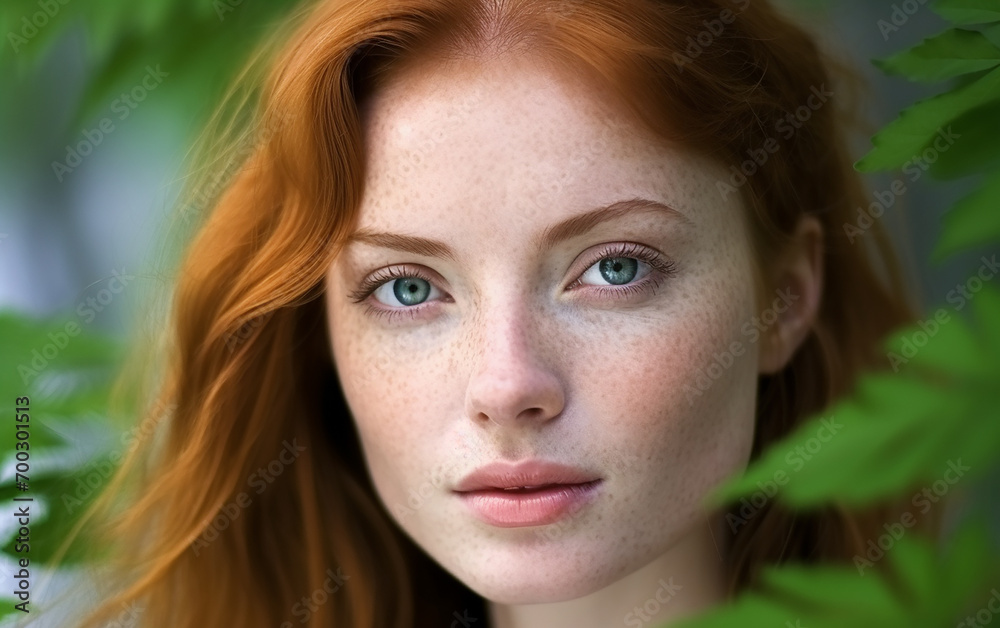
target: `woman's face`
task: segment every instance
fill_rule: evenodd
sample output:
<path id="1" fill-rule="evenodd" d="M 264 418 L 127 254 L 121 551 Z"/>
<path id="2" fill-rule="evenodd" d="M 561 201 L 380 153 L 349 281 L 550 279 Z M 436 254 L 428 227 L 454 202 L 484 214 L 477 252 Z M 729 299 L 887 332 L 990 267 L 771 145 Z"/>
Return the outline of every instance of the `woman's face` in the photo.
<path id="1" fill-rule="evenodd" d="M 366 178 L 357 234 L 328 270 L 326 295 L 334 361 L 378 496 L 410 537 L 444 568 L 487 599 L 508 604 L 562 601 L 593 593 L 648 564 L 706 527 L 700 501 L 710 488 L 747 463 L 753 434 L 758 348 L 741 331 L 755 313 L 753 272 L 746 223 L 736 194 L 723 197 L 714 185 L 726 173 L 700 157 L 660 145 L 597 86 L 523 57 L 412 67 L 371 98 L 362 114 L 367 151 Z M 485 480 L 494 491 L 457 493 L 468 474 L 492 462 L 548 461 L 576 468 L 576 475 Z M 742 354 L 709 370 L 738 342 Z M 562 481 L 549 488 L 501 491 L 504 486 L 531 486 Z"/>

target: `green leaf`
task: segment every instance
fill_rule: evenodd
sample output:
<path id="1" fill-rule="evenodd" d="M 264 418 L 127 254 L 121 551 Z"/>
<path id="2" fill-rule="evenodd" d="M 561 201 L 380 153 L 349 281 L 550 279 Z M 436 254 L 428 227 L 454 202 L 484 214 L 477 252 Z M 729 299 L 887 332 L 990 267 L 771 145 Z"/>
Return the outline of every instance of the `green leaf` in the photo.
<path id="1" fill-rule="evenodd" d="M 930 165 L 930 174 L 937 179 L 953 179 L 979 173 L 995 168 L 1000 162 L 1000 144 L 997 140 L 1000 135 L 1000 99 L 986 105 L 969 111 L 955 119 L 954 123 L 949 125 L 953 133 L 959 137 L 954 146 L 943 152 L 936 151 L 936 161 Z"/>
<path id="2" fill-rule="evenodd" d="M 996 312 L 1000 312 L 1000 291 L 992 288 L 987 288 L 977 294 L 973 303 L 973 310 L 975 317 L 976 328 L 979 333 L 983 345 L 987 347 L 1000 347 L 1000 325 L 995 317 Z M 992 255 L 988 260 L 992 263 L 996 263 L 996 255 Z M 986 255 L 982 260 L 986 261 Z"/>
<path id="3" fill-rule="evenodd" d="M 991 548 L 987 527 L 980 522 L 970 522 L 959 530 L 946 552 L 938 552 L 931 542 L 906 531 L 883 553 L 887 569 L 881 570 L 865 565 L 861 575 L 858 568 L 825 565 L 812 568 L 802 565 L 770 566 L 763 571 L 761 587 L 745 592 L 732 602 L 676 624 L 677 628 L 730 628 L 734 626 L 758 626 L 826 628 L 939 628 L 953 625 L 970 603 L 980 605 L 983 585 L 997 576 L 995 566 L 990 562 Z"/>
<path id="4" fill-rule="evenodd" d="M 932 551 L 927 544 L 903 543 L 899 552 L 893 551 L 890 558 L 909 600 L 918 612 L 922 612 L 921 602 L 932 597 L 941 599 L 941 609 L 960 609 L 969 601 L 983 589 L 982 584 L 1000 576 L 991 555 L 995 555 L 996 549 L 990 539 L 988 524 L 981 518 L 973 518 L 963 522 L 943 549 L 944 557 Z M 947 626 L 945 620 L 953 617 L 944 615 L 939 623 Z"/>
<path id="5" fill-rule="evenodd" d="M 102 65 L 120 41 L 125 37 L 130 34 L 132 22 L 130 15 L 133 3 L 126 0 L 105 0 L 101 5 L 101 10 L 95 11 L 81 11 L 80 16 L 84 19 L 87 37 L 87 53 L 90 59 Z"/>
<path id="6" fill-rule="evenodd" d="M 996 25 L 989 26 L 982 29 L 982 33 L 986 39 L 987 39 L 995 45 L 1000 46 L 1000 24 L 994 24 Z"/>
<path id="7" fill-rule="evenodd" d="M 10 504 L 14 496 L 30 496 L 39 507 L 32 521 L 31 558 L 41 564 L 49 563 L 80 515 L 98 494 L 97 490 L 109 479 L 114 459 L 103 456 L 71 469 L 36 463 L 46 459 L 66 459 L 79 453 L 67 425 L 79 426 L 83 417 L 105 417 L 112 379 L 119 369 L 120 348 L 118 342 L 87 327 L 86 319 L 61 317 L 50 320 L 35 320 L 8 310 L 0 313 L 0 346 L 4 347 L 6 366 L 0 370 L 0 396 L 12 405 L 16 397 L 30 397 L 28 430 L 32 465 L 28 473 L 28 492 L 21 492 L 16 486 L 13 474 L 0 485 L 0 500 Z M 15 430 L 5 430 L 0 438 L 0 461 L 6 468 L 15 454 Z M 73 562 L 83 557 L 84 544 L 77 543 L 63 560 Z M 4 547 L 9 558 L 13 548 Z M 33 374 L 25 376 L 24 369 L 32 370 Z"/>
<path id="8" fill-rule="evenodd" d="M 15 614 L 20 614 L 20 611 L 14 608 L 14 604 L 19 604 L 21 600 L 10 598 L 0 598 L 0 619 L 2 619 Z"/>
<path id="9" fill-rule="evenodd" d="M 899 373 L 868 374 L 859 381 L 854 394 L 833 406 L 824 416 L 807 421 L 786 438 L 769 449 L 741 475 L 718 489 L 713 497 L 723 502 L 759 493 L 777 494 L 777 498 L 793 507 L 810 507 L 836 501 L 851 505 L 863 505 L 913 489 L 916 484 L 938 481 L 955 461 L 970 467 L 968 477 L 984 473 L 1000 459 L 1000 412 L 996 409 L 995 392 L 1000 384 L 1000 293 L 989 285 L 970 295 L 978 324 L 975 328 L 953 309 L 942 307 L 918 325 L 897 331 L 886 343 L 887 354 L 895 361 Z M 967 300 L 954 307 L 966 307 Z"/>
<path id="10" fill-rule="evenodd" d="M 860 170 L 869 172 L 894 168 L 919 157 L 930 144 L 938 142 L 937 151 L 961 150 L 960 139 L 949 137 L 946 126 L 965 112 L 1000 99 L 1000 68 L 996 68 L 977 80 L 965 86 L 920 102 L 901 112 L 898 118 L 881 130 L 872 140 L 874 147 L 856 166 Z"/>
<path id="11" fill-rule="evenodd" d="M 870 619 L 880 618 L 884 621 L 889 621 L 897 611 L 898 602 L 894 599 L 891 589 L 880 579 L 862 580 L 855 572 L 842 569 L 775 569 L 769 572 L 765 578 L 766 587 L 769 592 L 795 607 L 796 614 L 806 614 L 812 609 L 824 608 L 824 620 L 849 620 L 852 614 L 862 613 Z M 837 591 L 839 595 L 852 600 L 849 608 L 831 604 L 830 591 Z"/>
<path id="12" fill-rule="evenodd" d="M 137 11 L 136 20 L 142 33 L 148 35 L 155 33 L 164 25 L 168 22 L 171 11 L 177 5 L 171 0 L 146 0 L 143 2 L 134 4 L 135 10 Z"/>
<path id="13" fill-rule="evenodd" d="M 884 60 L 875 60 L 875 65 L 887 73 L 901 75 L 915 80 L 928 81 L 937 81 L 960 75 L 989 69 L 1000 64 L 1000 50 L 982 34 L 976 31 L 963 29 L 951 29 L 941 34 L 926 40 L 914 48 L 894 55 Z"/>
<path id="14" fill-rule="evenodd" d="M 17 495 L 29 495 L 34 499 L 32 511 L 36 513 L 31 522 L 31 535 L 30 550 L 32 563 L 46 564 L 50 563 L 80 516 L 94 501 L 107 480 L 96 471 L 85 468 L 77 475 L 70 475 L 65 472 L 31 480 L 29 493 L 16 493 Z M 76 563 L 85 556 L 86 547 L 76 543 L 64 557 L 63 562 Z M 3 495 L 5 503 L 12 503 L 13 491 L 7 484 Z M 96 482 L 95 478 L 102 481 L 94 488 L 89 488 L 85 481 Z M 45 516 L 38 516 L 39 506 L 44 503 Z"/>
<path id="15" fill-rule="evenodd" d="M 931 6 L 939 15 L 956 24 L 976 24 L 1000 21 L 1000 8 L 994 0 L 939 0 Z"/>
<path id="16" fill-rule="evenodd" d="M 978 190 L 956 203 L 944 217 L 942 234 L 932 254 L 932 261 L 939 262 L 960 251 L 991 242 L 1000 241 L 1000 173 L 995 173 Z"/>

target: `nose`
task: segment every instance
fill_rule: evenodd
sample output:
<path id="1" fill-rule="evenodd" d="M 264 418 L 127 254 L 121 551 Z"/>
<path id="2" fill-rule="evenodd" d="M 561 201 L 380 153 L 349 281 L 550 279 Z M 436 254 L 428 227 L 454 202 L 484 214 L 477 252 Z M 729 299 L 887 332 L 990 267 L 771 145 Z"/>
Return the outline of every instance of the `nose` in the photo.
<path id="1" fill-rule="evenodd" d="M 541 333 L 526 307 L 506 307 L 503 312 L 495 312 L 481 318 L 483 322 L 477 328 L 477 357 L 468 386 L 466 398 L 466 413 L 474 422 L 487 424 L 491 421 L 502 426 L 543 423 L 559 415 L 563 410 L 565 402 L 564 388 L 561 379 L 541 358 L 537 338 Z"/>

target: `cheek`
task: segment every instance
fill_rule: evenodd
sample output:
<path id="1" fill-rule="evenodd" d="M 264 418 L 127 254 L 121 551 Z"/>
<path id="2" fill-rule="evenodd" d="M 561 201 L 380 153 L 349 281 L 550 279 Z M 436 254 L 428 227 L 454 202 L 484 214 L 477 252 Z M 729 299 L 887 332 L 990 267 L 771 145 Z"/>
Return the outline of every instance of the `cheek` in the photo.
<path id="1" fill-rule="evenodd" d="M 739 288 L 738 280 L 731 287 L 716 293 L 727 298 L 707 297 L 700 303 L 692 298 L 671 312 L 659 325 L 590 349 L 601 367 L 587 372 L 581 385 L 595 391 L 593 416 L 603 421 L 615 417 L 614 423 L 605 425 L 606 437 L 619 452 L 635 452 L 628 459 L 640 466 L 641 474 L 622 468 L 620 475 L 625 483 L 643 482 L 645 492 L 680 516 L 694 512 L 693 505 L 705 492 L 728 476 L 745 467 L 750 454 L 754 428 L 757 378 L 755 347 L 740 330 L 752 311 L 752 294 Z M 608 374 L 617 374 L 613 382 L 607 379 Z"/>
<path id="2" fill-rule="evenodd" d="M 411 342 L 401 342 L 400 337 L 368 326 L 362 335 L 356 313 L 345 310 L 334 310 L 329 321 L 334 362 L 348 408 L 358 432 L 365 460 L 377 492 L 387 505 L 406 502 L 406 478 L 426 477 L 438 459 L 422 449 L 426 443 L 434 443 L 443 421 L 434 421 L 435 417 L 453 416 L 455 411 L 433 406 L 446 397 L 441 390 L 447 370 L 440 362 L 439 355 L 416 346 Z"/>

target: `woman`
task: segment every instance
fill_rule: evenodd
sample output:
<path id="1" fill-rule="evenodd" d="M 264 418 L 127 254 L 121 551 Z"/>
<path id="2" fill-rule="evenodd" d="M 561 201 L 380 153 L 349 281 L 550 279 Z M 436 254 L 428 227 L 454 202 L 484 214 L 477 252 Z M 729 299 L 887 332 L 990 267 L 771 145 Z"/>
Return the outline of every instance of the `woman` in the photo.
<path id="1" fill-rule="evenodd" d="M 794 516 L 771 502 L 713 511 L 704 496 L 796 426 L 847 392 L 861 370 L 885 366 L 878 340 L 911 318 L 885 238 L 877 224 L 860 239 L 843 231 L 866 196 L 848 155 L 832 77 L 811 38 L 764 2 L 472 0 L 327 0 L 294 19 L 294 31 L 269 67 L 257 110 L 261 136 L 214 204 L 186 252 L 174 297 L 170 358 L 155 406 L 169 409 L 161 438 L 144 440 L 109 493 L 120 491 L 130 470 L 146 464 L 136 499 L 112 527 L 122 586 L 88 625 L 114 617 L 131 600 L 141 601 L 140 626 L 549 626 L 660 625 L 721 603 L 750 585 L 767 563 L 850 559 L 887 515 L 832 509 Z"/>

